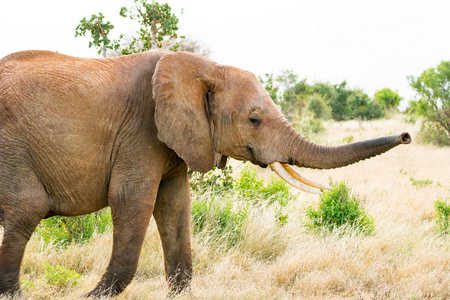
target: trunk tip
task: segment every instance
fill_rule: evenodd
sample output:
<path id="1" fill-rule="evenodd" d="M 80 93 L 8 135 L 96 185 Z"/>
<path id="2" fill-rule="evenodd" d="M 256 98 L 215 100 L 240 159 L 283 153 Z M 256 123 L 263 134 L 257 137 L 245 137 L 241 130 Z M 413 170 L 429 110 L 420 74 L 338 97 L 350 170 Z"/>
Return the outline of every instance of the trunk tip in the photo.
<path id="1" fill-rule="evenodd" d="M 400 134 L 400 135 L 401 144 L 410 144 L 412 141 L 412 139 L 409 133 L 408 132 L 404 132 Z"/>

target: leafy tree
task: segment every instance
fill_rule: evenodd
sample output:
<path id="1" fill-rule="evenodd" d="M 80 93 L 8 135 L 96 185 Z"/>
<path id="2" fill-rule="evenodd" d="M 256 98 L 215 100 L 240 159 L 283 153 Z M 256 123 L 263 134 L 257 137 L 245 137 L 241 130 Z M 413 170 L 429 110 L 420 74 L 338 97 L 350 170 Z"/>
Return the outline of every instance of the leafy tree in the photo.
<path id="1" fill-rule="evenodd" d="M 134 4 L 131 8 L 122 7 L 119 15 L 138 21 L 141 27 L 137 32 L 138 36 L 132 38 L 131 42 L 121 46 L 123 55 L 141 52 L 154 48 L 169 48 L 175 52 L 179 46 L 177 42 L 178 19 L 172 12 L 170 7 L 167 3 L 163 4 L 153 1 L 149 3 L 145 0 L 133 0 Z"/>
<path id="2" fill-rule="evenodd" d="M 308 99 L 308 109 L 314 114 L 314 118 L 327 120 L 331 118 L 332 111 L 330 106 L 327 103 L 324 96 L 318 93 L 314 93 L 310 95 L 309 95 L 307 99 Z"/>
<path id="3" fill-rule="evenodd" d="M 281 75 L 275 77 L 273 73 L 265 74 L 264 78 L 259 77 L 260 81 L 264 86 L 269 95 L 280 108 L 284 115 L 292 122 L 295 117 L 300 115 L 303 109 L 306 105 L 306 101 L 303 97 L 308 94 L 309 85 L 306 83 L 306 79 L 298 80 L 298 76 L 294 74 L 292 70 L 284 70 Z"/>
<path id="4" fill-rule="evenodd" d="M 348 101 L 349 96 L 352 94 L 352 91 L 347 88 L 347 82 L 343 81 L 342 83 L 334 86 L 334 98 L 329 99 L 329 104 L 332 109 L 332 116 L 334 120 L 339 121 L 351 119 L 352 113 L 352 109 L 349 104 Z"/>
<path id="5" fill-rule="evenodd" d="M 260 82 L 262 83 L 269 95 L 275 103 L 279 105 L 279 91 L 280 89 L 274 77 L 273 73 L 265 73 L 264 78 L 260 76 L 259 77 Z"/>
<path id="6" fill-rule="evenodd" d="M 113 50 L 113 56 L 124 55 L 141 52 L 154 48 L 167 48 L 175 52 L 179 47 L 178 41 L 184 36 L 178 37 L 177 33 L 178 27 L 178 18 L 171 12 L 171 8 L 167 3 L 163 4 L 154 1 L 150 2 L 146 0 L 133 0 L 134 5 L 128 8 L 122 7 L 120 11 L 120 16 L 135 20 L 141 25 L 137 32 L 137 36 L 125 37 L 123 33 L 119 36 L 119 40 L 111 41 L 108 37 L 109 33 L 114 27 L 109 21 L 104 23 L 104 16 L 101 12 L 97 15 L 92 15 L 91 19 L 83 18 L 77 26 L 75 36 L 85 36 L 86 32 L 90 32 L 93 41 L 89 42 L 89 47 L 93 46 L 99 49 L 98 54 L 102 53 L 105 58 L 107 49 Z"/>
<path id="7" fill-rule="evenodd" d="M 413 89 L 417 92 L 420 97 L 420 99 L 416 101 L 411 101 L 409 111 L 424 118 L 425 122 L 423 125 L 422 130 L 437 133 L 441 141 L 437 144 L 446 145 L 450 145 L 450 61 L 443 61 L 435 68 L 431 68 L 423 72 L 420 76 L 416 78 L 412 76 L 408 77 L 409 83 Z"/>
<path id="8" fill-rule="evenodd" d="M 396 91 L 392 91 L 392 90 L 388 88 L 384 88 L 380 90 L 379 90 L 374 94 L 374 98 L 376 99 L 387 108 L 387 109 L 392 110 L 396 109 L 399 105 L 401 100 L 402 100 L 402 96 L 401 98 Z"/>
<path id="9" fill-rule="evenodd" d="M 305 79 L 301 80 L 291 71 L 285 71 L 275 78 L 273 74 L 266 74 L 264 79 L 260 77 L 260 80 L 265 87 L 269 94 L 285 115 L 295 126 L 311 116 L 315 119 L 327 119 L 331 116 L 334 120 L 339 121 L 358 118 L 367 119 L 372 119 L 384 117 L 385 113 L 384 105 L 377 99 L 371 100 L 368 95 L 360 90 L 348 88 L 346 80 L 336 85 L 318 82 L 310 86 Z"/>
<path id="10" fill-rule="evenodd" d="M 75 37 L 81 36 L 85 36 L 88 31 L 90 33 L 93 40 L 89 42 L 89 48 L 93 47 L 98 48 L 98 54 L 102 54 L 105 58 L 107 49 L 112 49 L 117 50 L 118 45 L 110 42 L 112 41 L 108 37 L 109 33 L 114 27 L 112 23 L 108 21 L 106 23 L 104 20 L 104 16 L 101 12 L 97 15 L 93 14 L 90 19 L 83 18 L 80 23 L 76 28 Z"/>
<path id="11" fill-rule="evenodd" d="M 353 90 L 348 99 L 348 104 L 351 110 L 349 116 L 351 119 L 355 119 L 359 118 L 368 120 L 381 118 L 385 116 L 384 106 L 377 101 L 372 101 L 369 96 L 360 90 Z"/>
<path id="12" fill-rule="evenodd" d="M 319 94 L 323 96 L 325 100 L 329 102 L 333 99 L 337 98 L 336 97 L 336 86 L 331 85 L 327 83 L 319 82 L 317 82 L 310 87 L 311 91 L 309 92 Z"/>

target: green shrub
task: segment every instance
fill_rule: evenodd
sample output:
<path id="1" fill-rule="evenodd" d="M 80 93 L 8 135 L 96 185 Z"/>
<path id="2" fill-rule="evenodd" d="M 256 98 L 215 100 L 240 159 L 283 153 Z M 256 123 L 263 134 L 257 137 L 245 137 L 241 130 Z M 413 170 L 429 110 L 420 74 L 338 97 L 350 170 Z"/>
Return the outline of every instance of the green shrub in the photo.
<path id="1" fill-rule="evenodd" d="M 295 129 L 299 132 L 306 138 L 313 140 L 318 135 L 326 131 L 326 129 L 323 123 L 323 119 L 318 119 L 306 117 L 304 117 L 297 120 L 297 121 L 293 123 Z"/>
<path id="2" fill-rule="evenodd" d="M 348 136 L 347 136 L 343 138 L 343 142 L 346 143 L 352 143 L 354 139 L 354 136 L 352 135 Z"/>
<path id="3" fill-rule="evenodd" d="M 434 202 L 434 206 L 436 211 L 436 216 L 435 216 L 438 229 L 438 231 L 444 234 L 450 234 L 450 204 L 447 204 L 447 202 L 442 201 L 442 197 Z"/>
<path id="4" fill-rule="evenodd" d="M 402 99 L 403 98 L 398 95 L 397 91 L 392 91 L 392 90 L 388 88 L 384 88 L 375 92 L 374 97 L 376 99 L 388 109 L 391 110 L 395 110 L 399 106 Z"/>
<path id="5" fill-rule="evenodd" d="M 268 204 L 279 203 L 282 207 L 286 206 L 293 197 L 290 192 L 290 189 L 286 182 L 280 178 L 272 176 L 267 185 L 262 178 L 258 178 L 256 169 L 254 166 L 246 165 L 240 174 L 240 178 L 236 182 L 236 191 L 243 197 L 248 200 L 268 200 Z"/>
<path id="6" fill-rule="evenodd" d="M 425 186 L 431 185 L 433 182 L 432 180 L 426 179 L 415 179 L 415 178 L 411 176 L 410 179 L 411 182 L 413 186 L 419 187 L 421 188 Z"/>
<path id="7" fill-rule="evenodd" d="M 36 284 L 30 281 L 20 278 L 19 280 L 21 288 L 24 289 L 28 289 L 33 288 L 37 285 Z"/>
<path id="8" fill-rule="evenodd" d="M 312 229 L 324 229 L 331 231 L 342 226 L 348 226 L 355 229 L 360 232 L 367 234 L 372 233 L 375 227 L 373 218 L 365 211 L 360 202 L 356 197 L 350 194 L 350 189 L 342 181 L 338 184 L 334 184 L 332 191 L 325 191 L 317 205 L 312 205 L 308 207 L 306 213 L 307 221 L 306 226 Z"/>
<path id="9" fill-rule="evenodd" d="M 349 96 L 354 92 L 347 87 L 347 82 L 343 81 L 342 83 L 332 86 L 334 91 L 331 95 L 333 96 L 327 99 L 328 103 L 332 109 L 332 118 L 337 121 L 347 120 L 352 118 L 352 109 L 350 105 L 348 100 Z"/>
<path id="10" fill-rule="evenodd" d="M 441 146 L 450 146 L 450 61 L 442 61 L 437 67 L 426 70 L 418 77 L 409 76 L 408 79 L 410 85 L 418 95 L 418 100 L 409 102 L 408 112 L 423 118 L 424 124 L 421 129 L 421 136 L 425 143 L 431 142 Z"/>
<path id="11" fill-rule="evenodd" d="M 37 233 L 46 245 L 67 245 L 73 243 L 83 243 L 89 240 L 95 232 L 102 233 L 111 228 L 112 224 L 111 214 L 109 208 L 87 215 L 76 217 L 64 217 L 56 216 L 42 220 L 37 229 Z"/>
<path id="12" fill-rule="evenodd" d="M 429 122 L 427 123 L 422 123 L 420 129 L 418 136 L 420 142 L 426 144 L 432 144 L 443 147 L 446 146 L 450 146 L 450 135 L 438 124 Z"/>
<path id="13" fill-rule="evenodd" d="M 225 243 L 227 247 L 231 247 L 243 240 L 248 220 L 249 211 L 254 206 L 271 205 L 274 210 L 276 223 L 283 225 L 287 223 L 289 217 L 282 211 L 293 197 L 290 193 L 290 187 L 282 180 L 273 176 L 266 184 L 263 179 L 257 177 L 257 172 L 255 167 L 251 165 L 246 165 L 241 172 L 239 179 L 233 181 L 234 189 L 227 190 L 223 189 L 215 190 L 212 186 L 206 185 L 206 189 L 200 188 L 203 192 L 194 194 L 192 205 L 192 217 L 193 231 L 195 235 L 202 235 L 216 241 Z"/>
<path id="14" fill-rule="evenodd" d="M 46 262 L 43 263 L 44 275 L 44 280 L 49 284 L 59 287 L 63 287 L 72 286 L 77 284 L 82 276 L 75 271 L 69 270 L 60 265 L 56 266 L 53 266 Z"/>
<path id="15" fill-rule="evenodd" d="M 280 178 L 272 176 L 266 185 L 263 179 L 258 178 L 256 168 L 253 166 L 246 166 L 241 172 L 240 177 L 236 182 L 236 190 L 246 201 L 250 200 L 253 204 L 266 202 L 269 205 L 276 205 L 275 210 L 275 218 L 278 224 L 286 224 L 288 220 L 288 216 L 283 212 L 283 208 L 286 207 L 293 198 L 293 196 L 290 191 L 290 188 L 286 182 Z"/>
<path id="16" fill-rule="evenodd" d="M 317 119 L 322 119 L 326 120 L 330 119 L 332 114 L 332 110 L 331 108 L 327 103 L 323 95 L 316 93 L 312 93 L 314 94 L 309 95 L 307 99 L 308 103 L 308 109 L 314 114 L 314 118 Z"/>
<path id="17" fill-rule="evenodd" d="M 232 176 L 233 171 L 231 166 L 228 166 L 223 169 L 219 169 L 215 167 L 208 173 L 204 173 L 193 171 L 191 168 L 189 171 L 190 184 L 191 190 L 195 193 L 203 193 L 209 190 L 218 191 L 230 191 L 233 187 L 234 180 Z"/>
<path id="18" fill-rule="evenodd" d="M 351 108 L 350 119 L 363 119 L 368 120 L 377 119 L 381 118 L 385 116 L 385 106 L 376 100 L 371 100 L 368 95 L 363 92 L 359 90 L 354 90 L 348 99 L 349 105 Z"/>
<path id="19" fill-rule="evenodd" d="M 249 203 L 238 203 L 232 199 L 228 200 L 212 193 L 209 197 L 204 194 L 202 197 L 194 199 L 192 203 L 192 221 L 194 234 L 198 234 L 202 233 L 213 237 L 213 239 L 226 243 L 228 247 L 231 247 L 242 241 L 248 218 Z"/>
<path id="20" fill-rule="evenodd" d="M 240 194 L 245 198 L 249 198 L 253 197 L 258 196 L 259 192 L 264 189 L 264 179 L 258 178 L 256 168 L 247 164 L 242 170 L 238 179 L 235 184 L 236 191 Z"/>

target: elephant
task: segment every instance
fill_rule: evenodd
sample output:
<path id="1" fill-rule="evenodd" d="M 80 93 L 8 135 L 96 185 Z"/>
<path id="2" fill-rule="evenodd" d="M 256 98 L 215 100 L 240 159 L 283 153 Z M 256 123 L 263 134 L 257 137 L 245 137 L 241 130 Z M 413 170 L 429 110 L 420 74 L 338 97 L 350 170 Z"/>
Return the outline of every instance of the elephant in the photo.
<path id="1" fill-rule="evenodd" d="M 0 222 L 4 229 L 0 255 L 0 295 L 13 295 L 19 292 L 19 271 L 27 242 L 41 220 L 54 216 L 76 216 L 91 213 L 110 206 L 113 223 L 113 247 L 107 269 L 95 287 L 87 296 L 118 295 L 131 282 L 137 269 L 140 252 L 149 222 L 153 215 L 161 239 L 166 277 L 172 294 L 188 289 L 193 275 L 190 238 L 190 213 L 191 205 L 188 166 L 197 171 L 207 172 L 214 167 L 224 168 L 228 158 L 247 161 L 262 167 L 271 166 L 284 180 L 303 190 L 315 193 L 330 187 L 306 179 L 295 171 L 292 166 L 322 169 L 338 168 L 378 155 L 400 144 L 410 144 L 411 138 L 408 132 L 339 146 L 325 146 L 313 143 L 296 132 L 253 73 L 221 64 L 196 54 L 155 49 L 132 55 L 113 58 L 92 59 L 73 57 L 49 51 L 30 50 L 10 54 L 0 60 Z"/>

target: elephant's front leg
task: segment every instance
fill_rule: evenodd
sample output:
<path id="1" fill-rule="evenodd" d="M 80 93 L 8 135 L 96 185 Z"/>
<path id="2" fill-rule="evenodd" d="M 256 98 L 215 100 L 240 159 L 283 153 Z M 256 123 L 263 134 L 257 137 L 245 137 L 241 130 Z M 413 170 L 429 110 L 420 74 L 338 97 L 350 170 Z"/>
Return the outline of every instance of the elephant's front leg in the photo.
<path id="1" fill-rule="evenodd" d="M 187 167 L 183 162 L 170 178 L 161 182 L 153 214 L 158 228 L 164 253 L 166 277 L 169 283 L 171 289 L 171 293 L 178 293 L 189 286 L 192 276 L 191 244 L 190 243 L 190 224 L 191 204 L 189 180 L 187 173 Z"/>
<path id="2" fill-rule="evenodd" d="M 131 183 L 113 187 L 110 191 L 110 203 L 113 222 L 113 246 L 111 258 L 107 269 L 102 278 L 93 291 L 87 294 L 86 297 L 95 296 L 113 296 L 121 293 L 132 280 L 136 271 L 143 242 L 153 210 L 159 181 L 152 183 L 144 183 L 139 186 Z"/>

